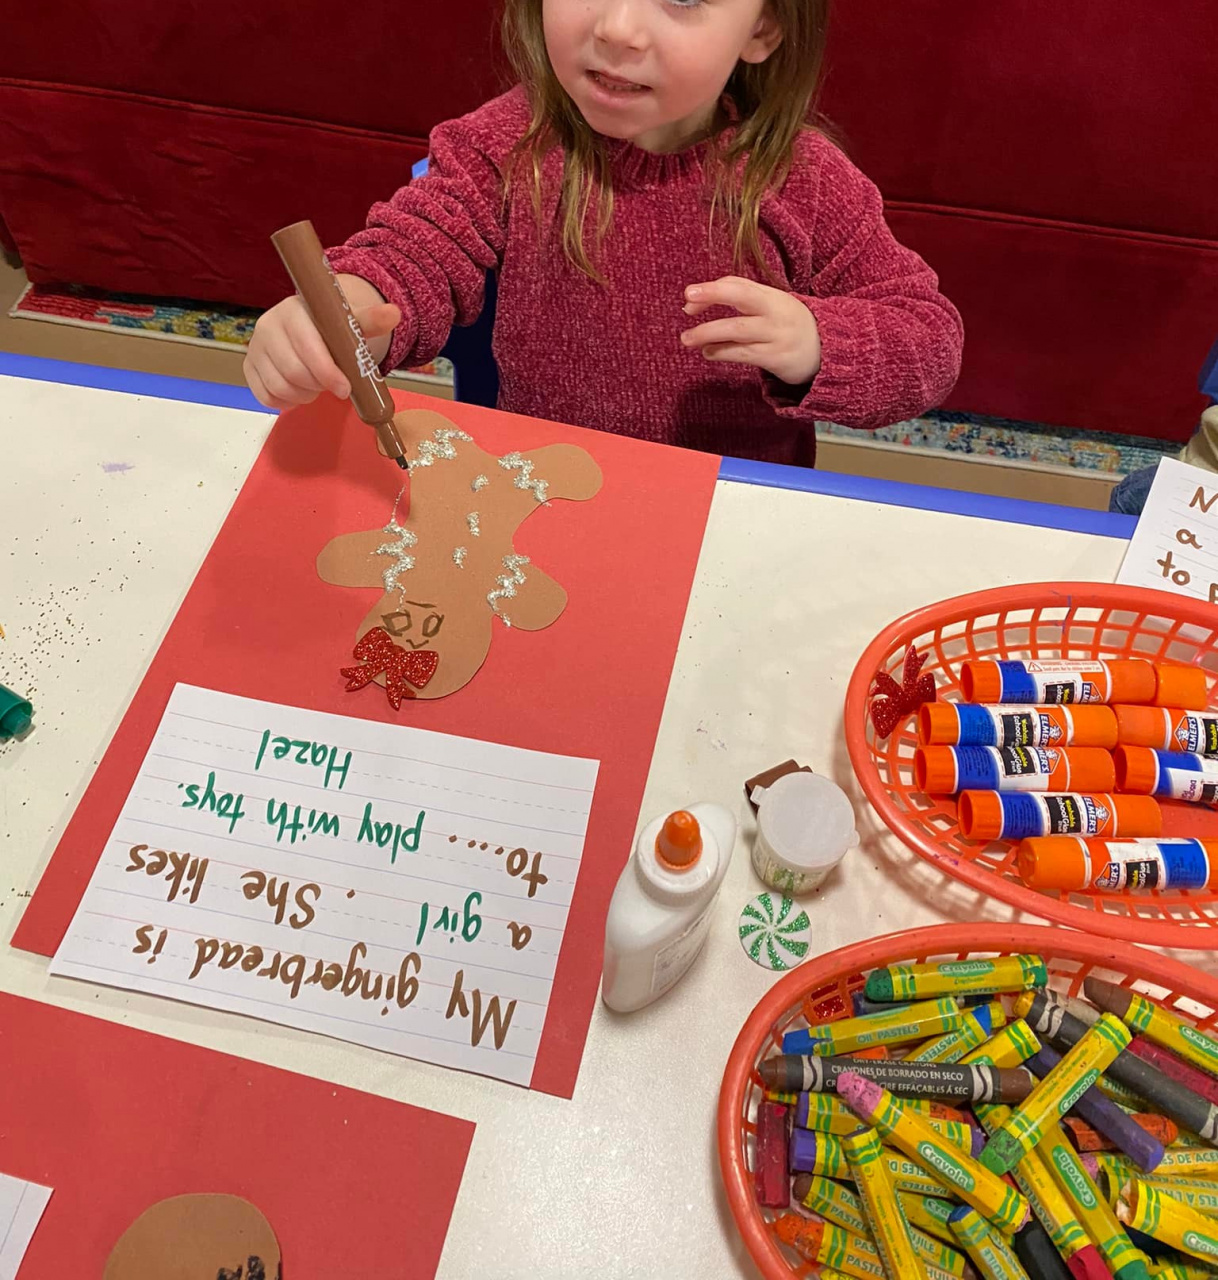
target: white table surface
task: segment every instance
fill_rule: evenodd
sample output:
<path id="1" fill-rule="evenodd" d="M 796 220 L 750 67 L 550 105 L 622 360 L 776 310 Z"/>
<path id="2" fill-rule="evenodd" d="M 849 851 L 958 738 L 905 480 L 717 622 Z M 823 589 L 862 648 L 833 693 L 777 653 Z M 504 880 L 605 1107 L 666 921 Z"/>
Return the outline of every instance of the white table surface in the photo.
<path id="1" fill-rule="evenodd" d="M 703 799 L 735 808 L 744 822 L 704 954 L 684 980 L 656 1005 L 623 1018 L 596 1006 L 574 1099 L 568 1101 L 258 1021 L 47 975 L 47 961 L 6 945 L 73 809 L 272 423 L 263 413 L 0 376 L 0 657 L 0 681 L 32 697 L 36 729 L 25 739 L 0 744 L 0 989 L 475 1121 L 477 1130 L 440 1267 L 441 1280 L 756 1276 L 727 1210 L 714 1155 L 714 1113 L 724 1062 L 742 1022 L 774 978 L 745 957 L 734 931 L 740 909 L 762 886 L 751 870 L 742 780 L 792 755 L 836 779 L 855 798 L 863 844 L 809 906 L 818 952 L 893 930 L 951 920 L 1016 918 L 1011 910 L 944 880 L 878 826 L 852 779 L 841 730 L 844 692 L 858 654 L 884 625 L 915 607 L 961 592 L 1044 578 L 1112 581 L 1126 544 L 1113 538 L 724 482 L 718 485 L 642 810 L 645 817 Z"/>

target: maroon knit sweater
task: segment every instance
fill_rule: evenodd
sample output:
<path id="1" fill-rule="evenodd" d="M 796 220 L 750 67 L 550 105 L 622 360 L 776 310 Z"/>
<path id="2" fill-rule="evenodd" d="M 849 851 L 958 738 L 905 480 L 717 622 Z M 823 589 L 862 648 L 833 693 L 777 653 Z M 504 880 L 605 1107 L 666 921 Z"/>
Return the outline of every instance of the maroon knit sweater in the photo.
<path id="1" fill-rule="evenodd" d="M 750 366 L 708 362 L 679 342 L 679 332 L 723 311 L 688 319 L 682 311 L 685 287 L 736 272 L 726 232 L 710 235 L 705 142 L 679 154 L 654 155 L 621 141 L 609 142 L 615 200 L 612 227 L 595 260 L 608 284 L 595 284 L 566 260 L 556 234 L 540 234 L 523 168 L 507 201 L 503 197 L 504 165 L 529 121 L 525 95 L 519 88 L 432 132 L 429 172 L 370 210 L 367 228 L 327 255 L 335 270 L 364 277 L 404 312 L 383 367 L 426 362 L 441 350 L 453 324 L 472 324 L 483 305 L 485 272 L 497 270 L 499 289 L 493 344 L 501 378 L 500 409 L 717 453 L 782 462 L 808 458 L 816 419 L 869 428 L 916 415 L 944 399 L 959 374 L 962 320 L 938 290 L 936 276 L 916 254 L 898 244 L 885 223 L 880 192 L 822 135 L 809 131 L 798 140 L 789 177 L 761 206 L 760 239 L 772 277 L 801 298 L 816 317 L 823 347 L 823 366 L 811 384 L 793 387 Z M 555 151 L 543 169 L 553 193 L 542 214 L 552 227 L 562 157 Z"/>

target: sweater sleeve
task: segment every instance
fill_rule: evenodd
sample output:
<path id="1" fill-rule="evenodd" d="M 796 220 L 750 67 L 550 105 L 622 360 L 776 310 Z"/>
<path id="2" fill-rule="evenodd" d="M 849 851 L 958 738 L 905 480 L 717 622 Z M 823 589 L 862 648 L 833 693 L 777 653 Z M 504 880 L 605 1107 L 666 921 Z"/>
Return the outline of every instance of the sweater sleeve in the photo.
<path id="1" fill-rule="evenodd" d="M 781 416 L 808 422 L 826 420 L 857 428 L 877 427 L 917 416 L 947 397 L 960 372 L 964 328 L 957 309 L 939 292 L 937 276 L 916 253 L 899 244 L 886 223 L 880 191 L 827 139 L 810 133 L 770 219 L 787 251 L 793 290 L 816 317 L 822 345 L 822 367 L 811 383 L 797 388 L 764 373 L 764 395 Z"/>
<path id="2" fill-rule="evenodd" d="M 506 211 L 503 195 L 505 163 L 528 120 L 522 96 L 516 92 L 493 101 L 469 115 L 440 125 L 431 133 L 428 172 L 369 210 L 366 228 L 326 254 L 334 271 L 361 276 L 402 309 L 402 321 L 394 332 L 382 369 L 388 371 L 404 363 L 425 363 L 441 351 L 453 326 L 474 323 L 483 307 L 486 273 L 501 266 L 506 236 Z"/>

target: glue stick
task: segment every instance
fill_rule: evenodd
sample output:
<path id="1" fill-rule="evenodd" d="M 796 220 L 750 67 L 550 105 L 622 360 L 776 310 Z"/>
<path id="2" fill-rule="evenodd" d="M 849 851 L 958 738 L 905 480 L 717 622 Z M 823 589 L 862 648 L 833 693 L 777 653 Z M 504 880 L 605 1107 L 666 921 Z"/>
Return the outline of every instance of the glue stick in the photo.
<path id="1" fill-rule="evenodd" d="M 1190 802 L 1211 804 L 1218 800 L 1218 762 L 1197 754 L 1156 750 L 1149 748 L 1120 746 L 1114 754 L 1119 790 L 1138 794 L 1155 795 Z"/>
<path id="2" fill-rule="evenodd" d="M 1006 748 L 932 746 L 917 749 L 915 756 L 915 776 L 918 789 L 928 795 L 946 795 L 964 791 L 1012 791 L 1067 792 L 1074 788 L 1087 793 L 1107 793 L 1115 789 L 1116 779 L 1112 754 L 1099 748 L 1071 748 L 1067 749 L 1011 747 Z"/>
<path id="3" fill-rule="evenodd" d="M 1141 706 L 1118 706 L 1111 709 L 1115 714 L 1119 744 L 1127 746 L 1136 746 L 1198 754 L 1207 757 L 1218 757 L 1218 711 L 1203 711 Z"/>
<path id="4" fill-rule="evenodd" d="M 1085 746 L 1112 749 L 1118 741 L 1117 718 L 1108 706 L 1035 706 L 1007 705 L 985 706 L 966 703 L 934 702 L 921 705 L 918 724 L 920 745 L 968 745 L 998 747 L 1019 746 Z"/>
<path id="5" fill-rule="evenodd" d="M 1155 700 L 1157 680 L 1153 663 L 1140 659 L 1107 661 L 1087 660 L 972 661 L 964 663 L 961 682 L 965 699 L 969 703 L 1018 704 L 1106 703 L 1149 704 Z"/>
<path id="6" fill-rule="evenodd" d="M 1072 837 L 1053 837 L 1024 840 L 1017 855 L 1017 872 L 1028 886 L 1039 889 L 1080 890 L 1094 889 L 1104 892 L 1145 889 L 1204 889 L 1218 879 L 1218 842 L 1180 838 L 1166 839 L 1089 840 Z"/>
<path id="7" fill-rule="evenodd" d="M 1162 816 L 1158 802 L 1149 796 L 1068 793 L 1034 794 L 1015 792 L 966 791 L 960 795 L 958 816 L 962 835 L 971 840 L 1022 839 L 1060 835 L 1153 837 L 1161 834 Z"/>

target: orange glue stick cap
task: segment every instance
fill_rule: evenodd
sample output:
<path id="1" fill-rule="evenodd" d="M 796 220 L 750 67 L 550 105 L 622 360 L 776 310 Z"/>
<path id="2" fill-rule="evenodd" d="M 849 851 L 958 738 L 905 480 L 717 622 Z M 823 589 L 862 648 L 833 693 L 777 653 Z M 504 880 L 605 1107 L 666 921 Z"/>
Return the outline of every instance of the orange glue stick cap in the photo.
<path id="1" fill-rule="evenodd" d="M 1159 776 L 1158 758 L 1153 749 L 1137 746 L 1120 746 L 1114 753 L 1118 789 L 1123 792 L 1145 795 L 1154 795 Z"/>
<path id="2" fill-rule="evenodd" d="M 1090 887 L 1091 864 L 1086 841 L 1080 838 L 1057 836 L 1025 839 L 1019 847 L 1016 862 L 1018 874 L 1029 887 L 1046 890 L 1078 890 Z"/>
<path id="3" fill-rule="evenodd" d="M 954 745 L 959 739 L 959 720 L 955 706 L 947 703 L 934 702 L 921 704 L 918 715 L 918 732 L 920 745 Z"/>
<path id="4" fill-rule="evenodd" d="M 1206 708 L 1208 701 L 1207 677 L 1202 669 L 1194 666 L 1156 664 L 1156 690 L 1153 704 L 1158 707 L 1177 707 L 1191 709 Z"/>
<path id="5" fill-rule="evenodd" d="M 684 871 L 695 865 L 702 854 L 702 841 L 700 829 L 697 819 L 687 811 L 682 810 L 671 813 L 666 819 L 656 840 L 656 853 L 658 861 L 669 870 Z"/>
<path id="6" fill-rule="evenodd" d="M 1121 745 L 1165 749 L 1169 748 L 1171 728 L 1184 712 L 1151 706 L 1117 706 L 1113 708 L 1117 718 L 1118 740 Z"/>

